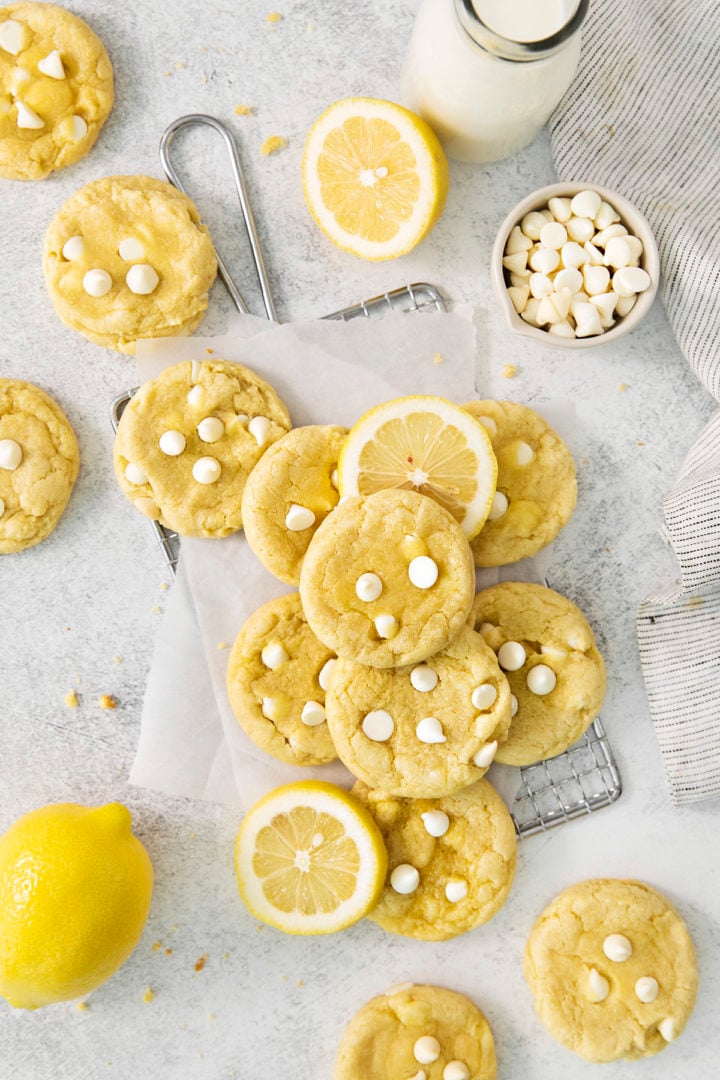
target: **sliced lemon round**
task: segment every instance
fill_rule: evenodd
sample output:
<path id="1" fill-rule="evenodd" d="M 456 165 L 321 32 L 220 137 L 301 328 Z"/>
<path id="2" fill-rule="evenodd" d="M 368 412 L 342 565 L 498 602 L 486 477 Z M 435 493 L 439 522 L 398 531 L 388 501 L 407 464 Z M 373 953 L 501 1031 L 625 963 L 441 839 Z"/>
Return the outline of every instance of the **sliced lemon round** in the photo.
<path id="1" fill-rule="evenodd" d="M 434 499 L 454 516 L 470 540 L 479 533 L 491 509 L 497 481 L 497 464 L 488 433 L 481 423 L 457 405 L 441 397 L 416 395 L 398 398 L 379 405 L 362 416 L 351 429 L 341 451 L 338 464 L 339 495 L 368 495 L 383 488 L 399 488 L 416 491 Z"/>
<path id="2" fill-rule="evenodd" d="M 235 864 L 240 894 L 250 912 L 259 919 L 289 934 L 325 934 L 340 930 L 359 920 L 377 903 L 384 884 L 387 868 L 387 854 L 382 835 L 368 811 L 346 791 L 323 781 L 302 781 L 279 787 L 260 800 L 245 817 L 236 840 Z"/>
<path id="3" fill-rule="evenodd" d="M 359 97 L 340 100 L 328 108 L 313 125 L 306 140 L 302 166 L 304 192 L 308 208 L 325 235 L 340 248 L 372 261 L 393 258 L 410 251 L 430 231 L 443 210 L 448 188 L 448 163 L 437 136 L 422 118 L 393 102 Z"/>

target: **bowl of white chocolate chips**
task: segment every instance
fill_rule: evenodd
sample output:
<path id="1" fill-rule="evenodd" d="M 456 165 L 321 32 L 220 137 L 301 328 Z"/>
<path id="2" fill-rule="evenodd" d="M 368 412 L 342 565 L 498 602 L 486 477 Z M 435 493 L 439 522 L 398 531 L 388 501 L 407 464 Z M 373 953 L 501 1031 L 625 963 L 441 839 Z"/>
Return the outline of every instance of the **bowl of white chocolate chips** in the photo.
<path id="1" fill-rule="evenodd" d="M 579 349 L 594 346 L 613 340 L 637 326 L 652 305 L 659 283 L 660 265 L 656 244 L 648 223 L 635 207 L 620 194 L 595 185 L 559 183 L 536 190 L 510 212 L 498 232 L 492 255 L 492 276 L 496 291 L 512 329 L 550 347 Z"/>

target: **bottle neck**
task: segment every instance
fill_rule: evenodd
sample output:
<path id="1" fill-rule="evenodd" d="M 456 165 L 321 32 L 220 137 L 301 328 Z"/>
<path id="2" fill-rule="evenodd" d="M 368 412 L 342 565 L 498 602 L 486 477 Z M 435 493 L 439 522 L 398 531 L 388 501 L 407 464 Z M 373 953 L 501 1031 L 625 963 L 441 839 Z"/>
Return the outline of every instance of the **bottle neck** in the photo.
<path id="1" fill-rule="evenodd" d="M 590 0 L 577 0 L 564 23 L 550 35 L 538 40 L 526 41 L 504 36 L 493 29 L 478 11 L 483 12 L 483 4 L 478 0 L 453 0 L 455 11 L 461 26 L 474 43 L 488 53 L 502 60 L 513 62 L 525 63 L 544 59 L 560 51 L 581 27 L 587 13 Z M 511 4 L 513 0 L 505 0 Z"/>

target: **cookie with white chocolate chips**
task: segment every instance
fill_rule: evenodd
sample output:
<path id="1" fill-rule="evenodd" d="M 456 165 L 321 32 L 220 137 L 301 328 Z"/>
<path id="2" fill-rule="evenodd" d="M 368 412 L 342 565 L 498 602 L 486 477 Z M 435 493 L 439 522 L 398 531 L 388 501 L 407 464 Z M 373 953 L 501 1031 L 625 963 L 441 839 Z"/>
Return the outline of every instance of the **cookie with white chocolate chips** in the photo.
<path id="1" fill-rule="evenodd" d="M 504 582 L 477 593 L 474 602 L 470 623 L 494 651 L 510 685 L 513 697 L 513 717 L 508 738 L 498 749 L 497 760 L 503 763 L 523 766 L 559 754 L 579 738 L 597 716 L 604 697 L 606 684 L 604 663 L 595 643 L 593 631 L 581 611 L 569 600 L 545 586 L 520 582 Z"/>
<path id="2" fill-rule="evenodd" d="M 379 669 L 419 662 L 448 645 L 457 635 L 470 610 L 474 588 L 474 566 L 468 541 L 455 519 L 434 500 L 411 491 L 387 488 L 366 497 L 347 497 L 322 524 L 309 544 L 300 575 L 300 592 L 308 622 L 319 638 L 341 656 Z"/>
<path id="3" fill-rule="evenodd" d="M 414 1080 L 496 1080 L 497 1072 L 495 1049 L 491 1030 L 482 1012 L 466 996 L 444 988 L 406 983 L 392 988 L 367 1002 L 355 1015 L 345 1030 L 338 1049 L 333 1080 L 387 1080 L 392 1077 Z"/>
<path id="4" fill-rule="evenodd" d="M 192 200 L 168 183 L 145 176 L 113 176 L 91 182 L 77 192 L 57 211 L 45 235 L 43 261 L 46 284 L 55 310 L 65 324 L 96 343 L 132 354 L 137 339 L 190 334 L 200 324 L 208 305 L 208 293 L 216 275 L 217 264 L 212 242 Z"/>
<path id="5" fill-rule="evenodd" d="M 119 423 L 114 448 L 114 467 L 119 486 L 139 511 L 184 536 L 223 537 L 242 528 L 241 499 L 247 477 L 269 445 L 279 439 L 290 427 L 289 413 L 271 386 L 248 368 L 220 359 L 174 364 L 143 385 L 127 404 Z"/>
<path id="6" fill-rule="evenodd" d="M 44 3 L 17 3 L 0 8 L 0 177 L 21 180 L 41 180 L 55 170 L 74 164 L 91 150 L 112 107 L 114 95 L 112 66 L 102 42 L 83 20 L 58 6 Z"/>
<path id="7" fill-rule="evenodd" d="M 534 555 L 553 540 L 570 519 L 576 505 L 577 487 L 574 461 L 566 444 L 537 412 L 523 405 L 506 401 L 481 400 L 468 403 L 463 407 L 486 427 L 498 464 L 497 487 L 488 519 L 480 533 L 470 542 L 476 566 L 487 567 L 505 565 Z"/>
<path id="8" fill-rule="evenodd" d="M 451 644 L 422 664 L 390 669 L 373 669 L 346 659 L 338 659 L 326 700 L 327 721 L 338 755 L 351 772 L 370 786 L 404 798 L 435 798 L 456 792 L 484 776 L 508 732 L 511 714 L 510 690 L 493 653 L 469 627 L 464 627 Z"/>
<path id="9" fill-rule="evenodd" d="M 621 1059 L 632 1060 L 657 1054 L 680 1035 L 694 1007 L 698 981 L 695 951 L 685 923 L 671 903 L 655 889 L 639 881 L 611 879 L 587 880 L 564 890 L 537 918 L 525 950 L 525 973 L 540 1020 L 554 1038 L 589 1062 L 609 1062 Z"/>
<path id="10" fill-rule="evenodd" d="M 496 914 L 509 896 L 516 865 L 516 837 L 514 824 L 504 803 L 489 782 L 482 779 L 454 795 L 438 799 L 400 799 L 357 782 L 352 790 L 354 795 L 367 806 L 383 834 L 389 857 L 388 878 L 380 900 L 368 917 L 387 931 L 427 941 L 448 940 L 486 922 Z"/>
<path id="11" fill-rule="evenodd" d="M 292 593 L 268 602 L 251 615 L 240 630 L 230 654 L 227 672 L 227 686 L 230 703 L 239 724 L 256 745 L 274 757 L 294 765 L 309 766 L 322 764 L 334 760 L 337 755 L 326 723 L 325 694 L 335 662 L 334 654 L 318 640 L 307 625 L 298 594 Z"/>

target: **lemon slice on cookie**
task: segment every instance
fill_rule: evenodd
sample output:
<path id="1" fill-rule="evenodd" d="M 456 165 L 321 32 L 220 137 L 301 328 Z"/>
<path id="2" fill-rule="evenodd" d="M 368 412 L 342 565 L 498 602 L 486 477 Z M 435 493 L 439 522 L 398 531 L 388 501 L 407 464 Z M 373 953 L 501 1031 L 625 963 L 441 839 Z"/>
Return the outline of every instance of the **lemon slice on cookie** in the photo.
<path id="1" fill-rule="evenodd" d="M 485 522 L 492 506 L 497 480 L 497 464 L 488 433 L 483 425 L 457 405 L 441 397 L 417 395 L 398 398 L 377 406 L 362 416 L 352 428 L 341 451 L 338 464 L 339 495 L 368 495 L 383 488 L 399 488 L 415 491 L 433 498 L 454 516 L 470 540 L 477 534 Z"/>
<path id="2" fill-rule="evenodd" d="M 368 811 L 346 791 L 326 782 L 303 781 L 276 788 L 256 804 L 245 817 L 237 837 L 235 866 L 241 896 L 252 915 L 286 933 L 298 935 L 326 934 L 341 930 L 359 920 L 376 904 L 383 889 L 387 868 L 387 854 L 382 835 Z"/>

